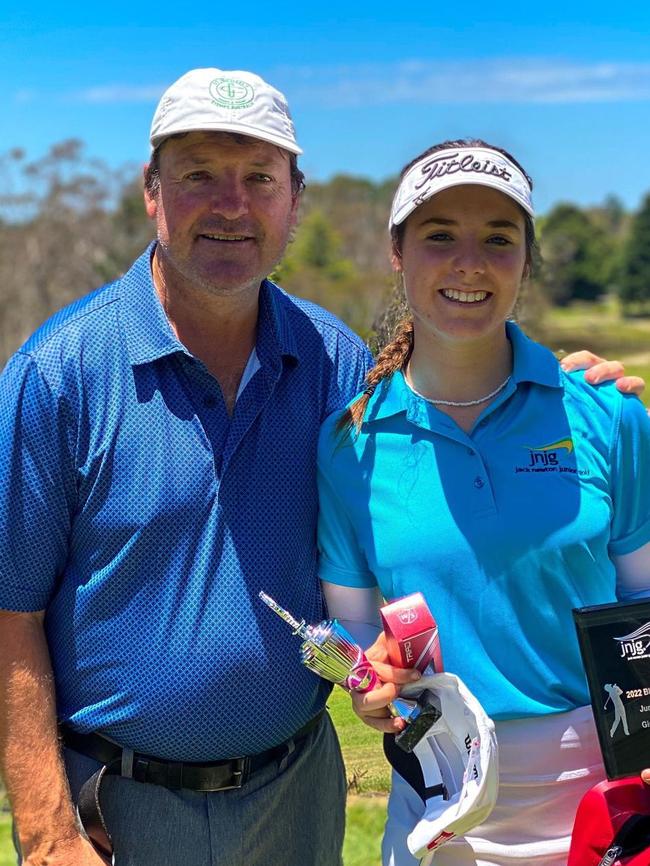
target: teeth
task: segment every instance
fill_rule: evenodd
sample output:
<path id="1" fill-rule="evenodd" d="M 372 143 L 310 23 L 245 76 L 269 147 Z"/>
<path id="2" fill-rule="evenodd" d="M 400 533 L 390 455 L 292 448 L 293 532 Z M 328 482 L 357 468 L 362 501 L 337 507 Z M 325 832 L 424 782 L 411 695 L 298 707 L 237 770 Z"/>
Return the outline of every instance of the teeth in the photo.
<path id="1" fill-rule="evenodd" d="M 241 236 L 213 234 L 208 234 L 206 233 L 202 236 L 212 239 L 222 241 L 240 241 L 249 239 L 245 236 Z"/>
<path id="2" fill-rule="evenodd" d="M 454 289 L 443 289 L 442 293 L 446 298 L 458 301 L 462 303 L 470 303 L 482 301 L 486 298 L 488 293 L 484 291 L 470 292 L 464 292 Z"/>

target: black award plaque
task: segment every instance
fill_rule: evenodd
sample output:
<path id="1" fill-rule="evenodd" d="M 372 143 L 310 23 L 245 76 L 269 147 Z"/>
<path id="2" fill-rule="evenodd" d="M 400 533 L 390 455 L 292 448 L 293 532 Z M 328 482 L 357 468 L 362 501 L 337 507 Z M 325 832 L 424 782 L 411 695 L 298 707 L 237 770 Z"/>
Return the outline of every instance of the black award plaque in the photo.
<path id="1" fill-rule="evenodd" d="M 610 780 L 636 775 L 643 769 L 650 767 L 650 599 L 635 602 L 617 603 L 580 608 L 573 611 L 583 663 L 585 668 L 598 735 L 607 775 Z"/>

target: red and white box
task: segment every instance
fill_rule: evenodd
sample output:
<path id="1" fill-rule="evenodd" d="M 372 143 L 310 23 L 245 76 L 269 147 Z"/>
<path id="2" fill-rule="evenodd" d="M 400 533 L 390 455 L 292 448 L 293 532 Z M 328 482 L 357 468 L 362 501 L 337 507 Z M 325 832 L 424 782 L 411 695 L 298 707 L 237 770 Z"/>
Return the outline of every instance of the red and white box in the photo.
<path id="1" fill-rule="evenodd" d="M 406 668 L 416 668 L 423 673 L 428 666 L 436 673 L 443 670 L 442 659 L 437 624 L 426 603 L 422 594 L 418 592 L 394 601 L 379 608 L 386 637 L 390 663 L 397 667 Z"/>

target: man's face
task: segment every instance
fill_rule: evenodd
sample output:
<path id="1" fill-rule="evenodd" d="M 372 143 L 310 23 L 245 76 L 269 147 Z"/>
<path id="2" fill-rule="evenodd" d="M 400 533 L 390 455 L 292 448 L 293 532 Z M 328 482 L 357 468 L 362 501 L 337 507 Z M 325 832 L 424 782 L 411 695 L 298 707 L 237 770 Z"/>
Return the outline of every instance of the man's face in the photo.
<path id="1" fill-rule="evenodd" d="M 156 221 L 159 244 L 158 251 L 167 285 L 177 281 L 214 295 L 228 295 L 249 289 L 257 291 L 261 281 L 281 259 L 296 219 L 298 196 L 292 196 L 288 154 L 274 145 L 252 138 L 217 132 L 192 132 L 182 137 L 171 138 L 163 144 L 160 154 L 160 187 L 155 197 L 144 191 L 147 214 Z"/>

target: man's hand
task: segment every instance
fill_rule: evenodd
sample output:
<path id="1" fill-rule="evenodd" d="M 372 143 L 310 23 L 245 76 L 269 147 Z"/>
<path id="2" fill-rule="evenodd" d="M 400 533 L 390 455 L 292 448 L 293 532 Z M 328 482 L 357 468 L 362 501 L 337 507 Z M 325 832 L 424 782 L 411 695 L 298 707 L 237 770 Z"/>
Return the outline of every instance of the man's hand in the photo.
<path id="1" fill-rule="evenodd" d="M 365 724 L 383 733 L 398 733 L 406 726 L 403 720 L 392 717 L 387 705 L 399 695 L 400 685 L 420 679 L 420 673 L 416 670 L 393 667 L 389 662 L 385 634 L 381 632 L 374 644 L 365 653 L 382 683 L 371 691 L 363 693 L 352 692 L 352 703 L 354 711 Z"/>
<path id="2" fill-rule="evenodd" d="M 607 381 L 615 380 L 618 389 L 623 393 L 640 396 L 645 388 L 645 380 L 637 376 L 625 376 L 625 366 L 619 361 L 609 361 L 598 356 L 587 350 L 582 350 L 566 355 L 560 362 L 562 368 L 567 372 L 578 370 L 586 370 L 585 379 L 592 384 L 597 384 Z"/>
<path id="3" fill-rule="evenodd" d="M 22 861 L 23 866 L 105 866 L 105 861 L 98 855 L 89 841 L 82 836 L 78 835 L 69 839 L 61 840 L 39 845 L 38 848 L 25 855 Z"/>

